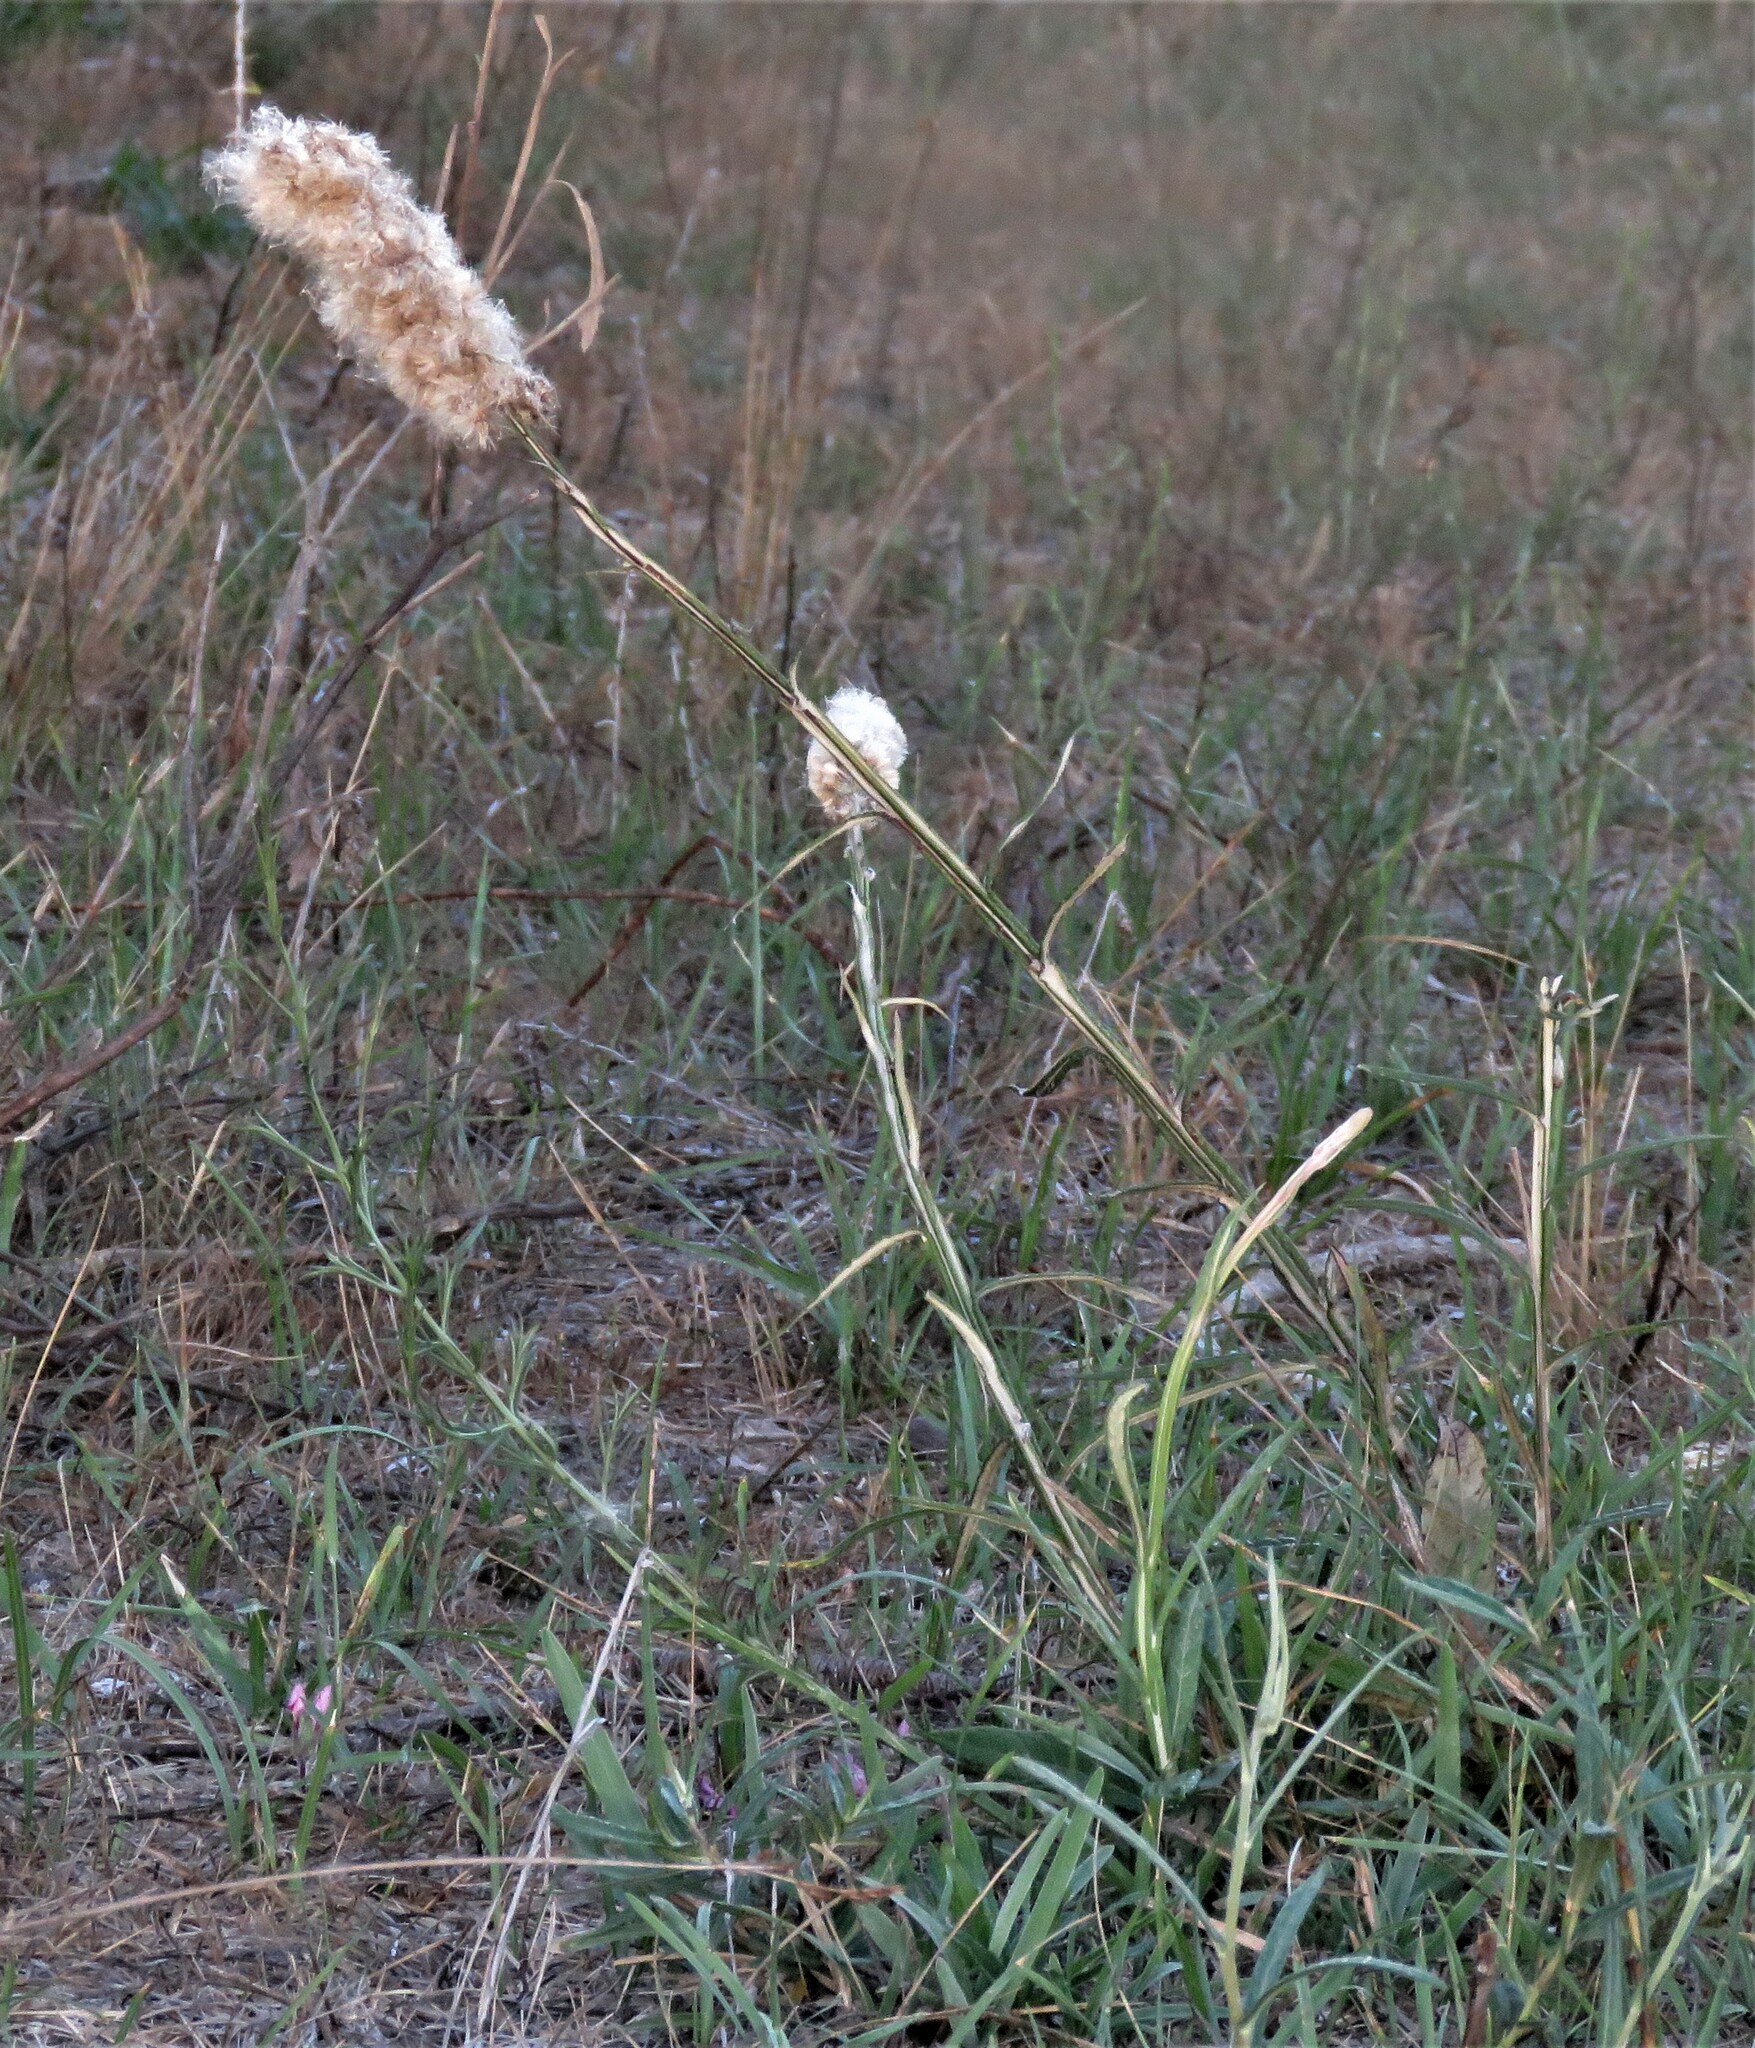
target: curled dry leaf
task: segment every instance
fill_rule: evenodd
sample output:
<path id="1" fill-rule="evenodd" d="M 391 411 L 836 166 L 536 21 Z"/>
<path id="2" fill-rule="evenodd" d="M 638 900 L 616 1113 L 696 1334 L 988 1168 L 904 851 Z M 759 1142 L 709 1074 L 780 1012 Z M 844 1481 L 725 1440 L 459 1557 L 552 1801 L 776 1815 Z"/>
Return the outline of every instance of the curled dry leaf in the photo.
<path id="1" fill-rule="evenodd" d="M 1473 1431 L 1454 1420 L 1442 1424 L 1438 1449 L 1427 1478 L 1423 1503 L 1422 1532 L 1426 1571 L 1489 1591 L 1494 1583 L 1492 1560 L 1496 1533 L 1496 1517 L 1483 1446 Z"/>

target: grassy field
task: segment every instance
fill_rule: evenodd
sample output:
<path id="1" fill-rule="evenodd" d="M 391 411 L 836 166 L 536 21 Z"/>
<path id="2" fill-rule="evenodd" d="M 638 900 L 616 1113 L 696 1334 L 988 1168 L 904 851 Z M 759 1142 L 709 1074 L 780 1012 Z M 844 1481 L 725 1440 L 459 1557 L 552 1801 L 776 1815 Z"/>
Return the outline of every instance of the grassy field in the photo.
<path id="1" fill-rule="evenodd" d="M 0 955 L 0 2041 L 792 2044 L 1711 2044 L 1755 2041 L 1755 935 L 1750 804 L 1751 18 L 1737 8 L 554 8 L 546 24 L 525 9 L 252 5 L 244 60 L 261 95 L 377 132 L 536 335 L 590 287 L 580 191 L 615 279 L 594 344 L 550 343 L 554 462 L 814 698 L 850 678 L 885 694 L 914 743 L 903 792 L 976 874 L 974 903 L 894 824 L 830 833 L 804 788 L 804 737 L 708 635 L 600 549 L 519 449 L 446 457 L 323 337 L 291 269 L 201 195 L 198 160 L 233 124 L 233 11 L 8 3 L 0 8 L 0 637 L 6 657 Z"/>

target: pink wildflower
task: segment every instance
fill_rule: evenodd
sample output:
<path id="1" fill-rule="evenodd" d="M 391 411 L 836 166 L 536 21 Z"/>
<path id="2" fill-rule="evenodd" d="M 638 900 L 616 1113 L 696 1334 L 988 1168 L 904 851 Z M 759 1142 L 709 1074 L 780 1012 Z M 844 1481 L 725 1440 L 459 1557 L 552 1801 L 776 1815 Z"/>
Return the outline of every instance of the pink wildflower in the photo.
<path id="1" fill-rule="evenodd" d="M 304 1734 L 307 1721 L 311 1724 L 311 1734 L 320 1734 L 329 1720 L 335 1697 L 333 1683 L 325 1683 L 312 1695 L 308 1695 L 304 1681 L 300 1680 L 293 1685 L 287 1698 L 287 1712 L 296 1734 Z"/>

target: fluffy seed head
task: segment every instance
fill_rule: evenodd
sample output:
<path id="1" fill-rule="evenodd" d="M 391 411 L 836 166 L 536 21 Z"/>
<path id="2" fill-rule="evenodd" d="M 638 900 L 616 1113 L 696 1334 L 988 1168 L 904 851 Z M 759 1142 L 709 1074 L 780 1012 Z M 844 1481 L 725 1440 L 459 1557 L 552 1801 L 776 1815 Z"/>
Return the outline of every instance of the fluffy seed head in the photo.
<path id="1" fill-rule="evenodd" d="M 906 733 L 882 697 L 853 685 L 844 685 L 831 696 L 823 708 L 828 718 L 892 790 L 899 786 L 900 770 L 909 750 Z M 810 790 L 831 819 L 839 824 L 868 813 L 876 807 L 867 793 L 849 776 L 838 757 L 822 742 L 813 738 L 807 752 L 806 771 Z"/>
<path id="2" fill-rule="evenodd" d="M 553 404 L 552 386 L 527 362 L 517 326 L 461 257 L 442 219 L 419 204 L 409 180 L 395 168 L 375 139 L 332 122 L 293 118 L 264 104 L 241 134 L 208 160 L 205 176 L 215 191 L 238 206 L 264 237 L 292 252 L 310 268 L 318 313 L 332 335 L 368 365 L 401 402 L 424 417 L 441 437 L 473 447 L 485 446 L 505 413 L 545 414 Z"/>

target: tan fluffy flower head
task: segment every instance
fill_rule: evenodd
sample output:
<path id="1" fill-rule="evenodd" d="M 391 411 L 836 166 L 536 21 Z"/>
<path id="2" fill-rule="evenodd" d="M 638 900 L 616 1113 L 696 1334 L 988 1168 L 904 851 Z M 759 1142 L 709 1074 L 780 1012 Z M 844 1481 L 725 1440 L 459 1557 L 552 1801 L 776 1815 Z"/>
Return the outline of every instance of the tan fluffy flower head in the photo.
<path id="1" fill-rule="evenodd" d="M 375 139 L 332 122 L 293 118 L 265 104 L 233 142 L 208 160 L 206 179 L 220 195 L 237 205 L 265 238 L 292 252 L 310 268 L 317 309 L 327 329 L 444 438 L 476 448 L 487 444 L 506 413 L 545 414 L 553 403 L 552 386 L 526 359 L 518 327 L 461 257 L 440 216 L 421 206 L 408 179 L 395 168 Z"/>
<path id="2" fill-rule="evenodd" d="M 909 750 L 906 733 L 882 697 L 853 685 L 843 685 L 823 707 L 828 718 L 891 789 L 899 788 L 900 770 Z M 871 813 L 877 807 L 870 795 L 855 782 L 829 747 L 814 738 L 807 751 L 806 771 L 810 790 L 832 821 L 840 823 Z"/>

